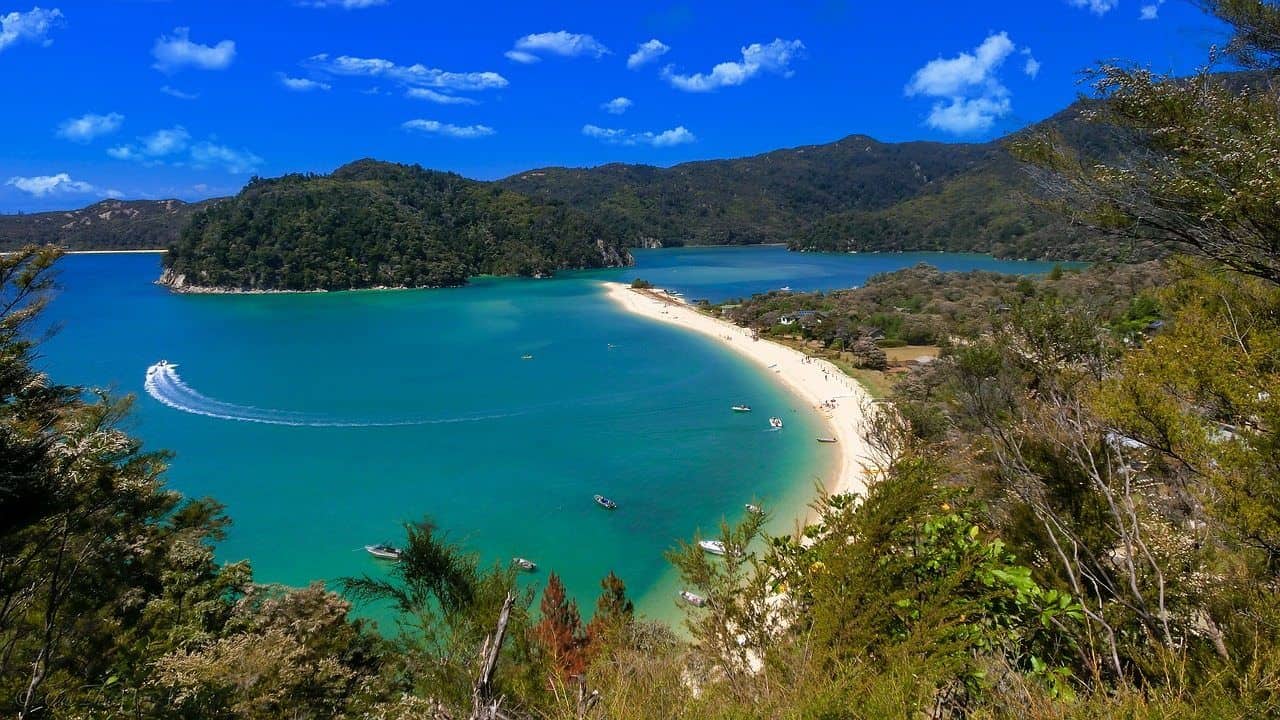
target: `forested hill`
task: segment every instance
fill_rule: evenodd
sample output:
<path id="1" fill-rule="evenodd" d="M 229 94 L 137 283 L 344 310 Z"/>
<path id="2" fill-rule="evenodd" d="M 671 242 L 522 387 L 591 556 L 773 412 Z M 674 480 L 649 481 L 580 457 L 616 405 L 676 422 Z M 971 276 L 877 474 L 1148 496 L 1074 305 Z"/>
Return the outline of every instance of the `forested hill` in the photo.
<path id="1" fill-rule="evenodd" d="M 254 179 L 236 196 L 196 213 L 166 256 L 163 282 L 176 289 L 281 290 L 344 289 L 379 287 L 432 287 L 458 285 L 477 274 L 540 275 L 563 269 L 625 265 L 631 261 L 621 234 L 609 225 L 562 204 L 537 201 L 503 188 L 417 167 L 361 159 L 327 175 L 289 175 L 271 180 Z"/>
<path id="2" fill-rule="evenodd" d="M 11 251 L 30 244 L 51 244 L 71 250 L 123 250 L 164 248 L 176 238 L 191 216 L 217 200 L 188 203 L 176 199 L 127 201 L 111 199 L 102 201 L 78 210 L 8 215 L 0 215 L 0 251 Z"/>
<path id="3" fill-rule="evenodd" d="M 1112 241 L 1075 227 L 1039 206 L 1037 185 L 1007 150 L 1008 137 L 985 144 L 954 144 L 930 142 L 884 143 L 855 134 L 834 143 L 781 150 L 742 159 L 693 162 L 666 168 L 616 164 L 587 169 L 549 168 L 525 172 L 502 181 L 501 185 L 541 199 L 558 200 L 588 211 L 622 229 L 634 245 L 787 243 L 792 249 L 833 250 L 933 250 L 989 252 L 998 256 L 1101 259 L 1140 259 L 1151 254 L 1144 248 L 1117 248 Z M 1078 103 L 1023 132 L 1052 128 L 1084 154 L 1110 156 L 1118 149 L 1111 128 L 1083 121 Z"/>

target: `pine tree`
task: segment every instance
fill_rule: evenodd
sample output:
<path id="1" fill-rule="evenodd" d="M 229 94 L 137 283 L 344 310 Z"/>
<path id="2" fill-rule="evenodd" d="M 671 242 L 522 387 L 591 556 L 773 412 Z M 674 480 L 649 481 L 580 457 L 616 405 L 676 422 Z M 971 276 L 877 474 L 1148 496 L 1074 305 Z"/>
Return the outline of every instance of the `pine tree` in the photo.
<path id="1" fill-rule="evenodd" d="M 634 613 L 634 606 L 631 600 L 627 597 L 625 583 L 611 570 L 601 581 L 602 592 L 597 600 L 595 612 L 586 630 L 589 650 L 591 654 L 597 652 L 602 643 L 606 642 L 610 635 L 627 626 L 632 620 Z"/>
<path id="2" fill-rule="evenodd" d="M 576 602 L 566 596 L 564 585 L 556 573 L 551 572 L 540 605 L 540 619 L 533 632 L 536 638 L 550 655 L 552 663 L 562 680 L 584 673 L 586 663 L 585 652 L 586 638 Z"/>

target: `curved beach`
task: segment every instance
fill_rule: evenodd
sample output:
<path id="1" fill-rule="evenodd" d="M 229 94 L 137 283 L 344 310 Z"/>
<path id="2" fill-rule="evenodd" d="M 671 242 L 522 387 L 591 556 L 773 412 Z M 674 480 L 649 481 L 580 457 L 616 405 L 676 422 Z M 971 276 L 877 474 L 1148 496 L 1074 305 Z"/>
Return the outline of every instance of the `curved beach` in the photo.
<path id="1" fill-rule="evenodd" d="M 839 451 L 838 467 L 833 477 L 827 479 L 826 489 L 831 493 L 865 493 L 867 469 L 872 467 L 872 452 L 860 431 L 872 398 L 858 383 L 827 361 L 810 357 L 799 351 L 768 340 L 754 338 L 750 330 L 704 314 L 659 290 L 639 290 L 617 282 L 603 282 L 610 300 L 628 311 L 651 319 L 685 328 L 719 340 L 722 344 L 758 364 L 825 417 L 831 433 L 839 442 L 814 446 Z"/>

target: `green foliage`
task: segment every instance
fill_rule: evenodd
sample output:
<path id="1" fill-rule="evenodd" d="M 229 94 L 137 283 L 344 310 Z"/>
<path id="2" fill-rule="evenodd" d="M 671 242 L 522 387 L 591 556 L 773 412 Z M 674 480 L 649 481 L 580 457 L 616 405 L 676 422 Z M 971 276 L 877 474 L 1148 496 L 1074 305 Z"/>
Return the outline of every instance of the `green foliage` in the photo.
<path id="1" fill-rule="evenodd" d="M 363 160 L 344 166 L 329 176 L 291 175 L 271 180 L 254 179 L 237 197 L 215 204 L 195 215 L 165 256 L 166 280 L 173 287 L 195 286 L 247 290 L 338 290 L 375 287 L 434 287 L 464 284 L 470 275 L 545 275 L 561 269 L 623 265 L 630 260 L 617 232 L 595 218 L 560 205 L 535 202 L 524 196 L 452 174 L 428 171 L 418 167 Z"/>

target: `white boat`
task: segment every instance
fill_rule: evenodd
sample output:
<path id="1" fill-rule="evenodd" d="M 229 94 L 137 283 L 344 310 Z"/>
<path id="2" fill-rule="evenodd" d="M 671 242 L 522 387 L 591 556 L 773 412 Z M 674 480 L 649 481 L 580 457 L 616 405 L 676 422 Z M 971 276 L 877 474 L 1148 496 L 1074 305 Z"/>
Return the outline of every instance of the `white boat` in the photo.
<path id="1" fill-rule="evenodd" d="M 836 443 L 838 440 L 834 437 L 818 437 L 816 442 L 823 443 Z"/>
<path id="2" fill-rule="evenodd" d="M 763 509 L 758 505 L 750 503 L 745 505 L 746 511 L 753 514 L 763 514 Z"/>
<path id="3" fill-rule="evenodd" d="M 722 556 L 727 555 L 727 550 L 723 542 L 718 540 L 700 540 L 698 545 L 702 550 L 709 553 Z"/>
<path id="4" fill-rule="evenodd" d="M 375 545 L 367 545 L 364 549 L 370 554 L 376 558 L 380 559 L 397 561 L 401 559 L 402 551 L 398 548 L 385 544 L 377 544 Z"/>
<path id="5" fill-rule="evenodd" d="M 512 559 L 512 565 L 517 568 L 524 571 L 532 572 L 537 570 L 537 565 L 532 561 L 522 557 L 516 557 Z"/>
<path id="6" fill-rule="evenodd" d="M 734 405 L 730 408 L 735 412 L 751 412 L 751 407 L 747 405 L 739 404 L 738 405 Z"/>
<path id="7" fill-rule="evenodd" d="M 617 503 L 602 495 L 597 494 L 593 496 L 594 501 L 603 508 L 610 510 L 616 510 L 618 507 Z"/>
<path id="8" fill-rule="evenodd" d="M 531 360 L 535 357 L 531 354 L 525 354 L 520 358 L 523 360 Z"/>
<path id="9" fill-rule="evenodd" d="M 146 374 L 151 375 L 160 370 L 178 367 L 176 363 L 170 363 L 166 360 L 162 359 L 148 369 Z"/>
<path id="10" fill-rule="evenodd" d="M 772 428 L 779 429 L 783 428 L 783 422 L 781 418 L 776 416 L 769 418 L 769 423 Z"/>
<path id="11" fill-rule="evenodd" d="M 698 607 L 704 607 L 707 603 L 706 598 L 686 590 L 682 590 L 679 594 L 680 598 L 689 604 Z"/>
<path id="12" fill-rule="evenodd" d="M 782 286 L 779 291 L 786 292 L 791 292 L 792 290 L 790 286 L 786 286 Z"/>

